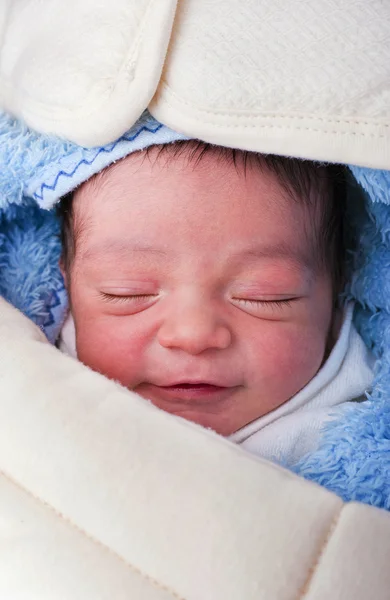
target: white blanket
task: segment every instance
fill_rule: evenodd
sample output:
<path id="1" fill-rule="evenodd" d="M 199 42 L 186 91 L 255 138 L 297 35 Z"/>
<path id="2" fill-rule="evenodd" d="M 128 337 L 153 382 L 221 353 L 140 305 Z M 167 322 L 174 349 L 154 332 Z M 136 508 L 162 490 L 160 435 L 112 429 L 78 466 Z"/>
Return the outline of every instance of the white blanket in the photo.
<path id="1" fill-rule="evenodd" d="M 0 598 L 10 600 L 57 599 L 122 600 L 257 600 L 261 599 L 304 600 L 364 600 L 372 595 L 377 600 L 388 600 L 389 587 L 390 517 L 386 512 L 355 503 L 344 505 L 340 498 L 274 465 L 242 451 L 239 447 L 201 427 L 168 414 L 54 349 L 32 322 L 0 298 Z"/>

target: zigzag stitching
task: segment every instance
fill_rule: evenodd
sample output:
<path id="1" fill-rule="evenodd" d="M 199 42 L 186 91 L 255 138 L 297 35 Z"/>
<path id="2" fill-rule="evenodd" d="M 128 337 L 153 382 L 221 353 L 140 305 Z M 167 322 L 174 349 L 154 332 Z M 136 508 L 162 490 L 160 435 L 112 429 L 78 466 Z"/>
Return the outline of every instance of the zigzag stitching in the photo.
<path id="1" fill-rule="evenodd" d="M 77 164 L 71 173 L 68 173 L 64 171 L 60 171 L 57 175 L 52 185 L 50 185 L 43 183 L 39 191 L 33 194 L 36 199 L 42 200 L 44 191 L 47 189 L 51 191 L 54 191 L 57 185 L 59 178 L 63 176 L 70 178 L 74 175 L 77 170 L 82 164 L 91 165 L 102 152 L 111 153 L 120 142 L 124 140 L 128 141 L 132 141 L 138 137 L 143 131 L 146 131 L 154 134 L 163 126 L 160 124 L 154 129 L 148 128 L 148 126 L 143 126 L 137 133 L 132 136 L 128 137 L 125 135 L 111 145 L 112 146 L 108 149 L 105 147 L 100 148 L 98 151 L 90 161 L 84 158 Z"/>

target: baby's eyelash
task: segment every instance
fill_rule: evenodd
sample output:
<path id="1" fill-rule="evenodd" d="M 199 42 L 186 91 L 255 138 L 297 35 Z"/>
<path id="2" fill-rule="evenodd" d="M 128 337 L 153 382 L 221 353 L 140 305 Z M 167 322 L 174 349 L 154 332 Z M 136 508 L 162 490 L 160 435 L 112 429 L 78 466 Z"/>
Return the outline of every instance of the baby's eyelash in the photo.
<path id="1" fill-rule="evenodd" d="M 279 309 L 279 310 L 285 307 L 290 307 L 292 303 L 297 298 L 292 298 L 277 300 L 262 300 L 252 299 L 232 298 L 236 301 L 248 306 L 256 307 L 260 305 L 264 305 L 268 308 Z"/>
<path id="2" fill-rule="evenodd" d="M 233 297 L 232 299 L 236 301 L 246 302 L 256 304 L 278 305 L 284 304 L 287 305 L 291 304 L 291 303 L 294 299 L 292 298 L 276 300 L 268 300 L 249 298 L 245 298 Z"/>
<path id="3" fill-rule="evenodd" d="M 244 305 L 255 307 L 255 306 L 264 305 L 270 308 L 282 309 L 284 306 L 289 307 L 296 298 L 283 299 L 277 300 L 262 300 L 254 299 L 232 298 L 234 301 L 239 302 Z M 121 295 L 111 294 L 104 292 L 100 292 L 100 296 L 105 300 L 118 303 L 125 302 L 146 300 L 156 296 L 154 294 L 135 294 Z"/>
<path id="4" fill-rule="evenodd" d="M 132 301 L 137 301 L 149 299 L 155 295 L 153 294 L 139 294 L 119 295 L 111 294 L 103 292 L 100 292 L 100 296 L 105 300 L 116 303 L 120 303 Z"/>

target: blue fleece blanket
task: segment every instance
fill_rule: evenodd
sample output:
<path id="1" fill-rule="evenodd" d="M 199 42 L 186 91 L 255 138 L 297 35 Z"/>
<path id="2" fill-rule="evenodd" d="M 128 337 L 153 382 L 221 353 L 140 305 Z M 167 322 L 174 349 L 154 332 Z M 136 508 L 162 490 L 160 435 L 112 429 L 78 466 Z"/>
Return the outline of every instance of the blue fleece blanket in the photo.
<path id="1" fill-rule="evenodd" d="M 347 293 L 348 297 L 356 301 L 355 325 L 366 343 L 377 357 L 375 380 L 372 393 L 366 402 L 338 409 L 335 413 L 334 420 L 328 424 L 319 449 L 294 465 L 295 472 L 326 487 L 346 500 L 357 500 L 390 510 L 390 193 L 390 172 L 380 171 L 350 166 L 351 178 L 349 189 L 349 222 L 359 239 L 359 246 L 353 259 L 354 271 Z M 83 149 L 52 136 L 42 136 L 28 130 L 25 126 L 5 115 L 0 113 L 0 294 L 21 310 L 42 328 L 52 343 L 57 337 L 66 314 L 67 299 L 58 263 L 60 253 L 59 224 L 54 212 L 42 209 L 36 201 L 45 189 L 50 194 L 59 181 L 66 181 L 85 165 L 97 161 L 96 169 L 103 168 L 99 161 L 110 152 L 116 153 L 114 159 L 120 157 L 124 143 L 155 134 L 159 125 L 149 116 L 117 142 L 102 149 Z M 56 178 L 52 177 L 52 166 L 62 159 L 65 153 L 73 158 L 72 169 L 67 172 L 57 168 Z M 45 187 L 37 186 L 37 174 L 45 166 Z M 183 138 L 166 130 L 167 140 Z"/>

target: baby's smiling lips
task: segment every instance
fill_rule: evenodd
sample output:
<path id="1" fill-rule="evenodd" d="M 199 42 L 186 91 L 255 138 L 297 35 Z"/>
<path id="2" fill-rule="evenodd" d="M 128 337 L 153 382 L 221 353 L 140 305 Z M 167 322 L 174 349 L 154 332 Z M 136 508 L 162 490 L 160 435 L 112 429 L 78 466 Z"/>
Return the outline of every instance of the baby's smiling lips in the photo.
<path id="1" fill-rule="evenodd" d="M 147 396 L 149 391 L 152 402 L 155 398 L 168 402 L 178 402 L 202 404 L 210 404 L 228 399 L 237 388 L 239 386 L 226 386 L 216 385 L 212 383 L 199 381 L 200 382 L 179 382 L 164 386 L 160 386 L 148 383 L 141 386 L 143 393 L 140 394 Z"/>

